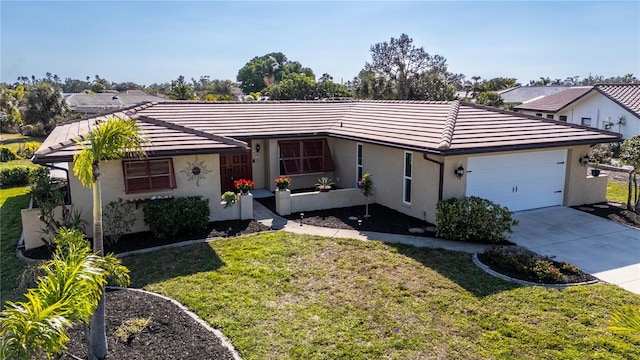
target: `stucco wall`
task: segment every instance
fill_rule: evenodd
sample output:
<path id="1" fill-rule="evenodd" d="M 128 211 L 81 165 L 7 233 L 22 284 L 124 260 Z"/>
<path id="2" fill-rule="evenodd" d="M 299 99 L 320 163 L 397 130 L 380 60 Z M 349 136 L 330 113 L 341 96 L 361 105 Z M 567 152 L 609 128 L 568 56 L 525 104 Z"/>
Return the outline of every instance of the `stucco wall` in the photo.
<path id="1" fill-rule="evenodd" d="M 359 189 L 355 188 L 343 189 L 332 190 L 328 192 L 319 192 L 301 193 L 290 195 L 290 207 L 291 213 L 316 210 L 364 205 L 367 203 L 367 197 L 365 197 Z M 370 203 L 374 203 L 376 197 L 372 196 L 368 199 Z"/>
<path id="2" fill-rule="evenodd" d="M 219 158 L 217 154 L 197 155 L 198 161 L 204 176 L 197 182 L 195 178 L 189 179 L 190 165 L 196 162 L 196 155 L 173 157 L 173 164 L 177 189 L 131 194 L 125 194 L 123 171 L 121 160 L 104 161 L 100 166 L 101 171 L 102 201 L 103 209 L 110 202 L 122 198 L 127 200 L 142 199 L 149 199 L 155 196 L 159 197 L 170 196 L 174 197 L 201 196 L 209 199 L 210 215 L 209 221 L 233 219 L 238 218 L 239 211 L 235 209 L 225 209 L 221 203 L 220 192 L 220 177 Z M 75 209 L 81 209 L 83 218 L 88 224 L 87 229 L 88 237 L 92 236 L 91 224 L 92 220 L 92 194 L 91 189 L 83 187 L 70 170 L 70 185 L 72 193 L 72 202 Z M 140 203 L 135 212 L 137 220 L 133 228 L 134 232 L 146 230 L 143 219 L 143 211 L 144 203 Z M 73 164 L 69 163 L 69 169 L 73 169 Z"/>

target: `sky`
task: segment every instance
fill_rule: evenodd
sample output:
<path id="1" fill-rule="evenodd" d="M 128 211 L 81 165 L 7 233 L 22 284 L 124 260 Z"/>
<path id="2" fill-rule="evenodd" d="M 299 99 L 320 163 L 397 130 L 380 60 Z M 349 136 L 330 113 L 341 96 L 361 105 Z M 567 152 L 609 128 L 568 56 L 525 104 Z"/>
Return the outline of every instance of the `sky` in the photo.
<path id="1" fill-rule="evenodd" d="M 313 70 L 317 77 L 328 72 L 338 82 L 351 80 L 371 58 L 370 47 L 405 33 L 429 54 L 445 56 L 450 72 L 489 79 L 495 77 L 514 77 L 524 84 L 544 76 L 552 79 L 591 75 L 618 76 L 631 73 L 640 78 L 640 1 L 508 1 L 235 1 L 12 1 L 0 0 L 0 82 L 14 83 L 19 76 L 44 77 L 46 72 L 76 79 L 97 75 L 113 82 L 133 81 L 140 84 L 165 83 L 183 75 L 188 79 L 207 75 L 214 79 L 236 80 L 238 70 L 254 57 L 279 52 Z"/>

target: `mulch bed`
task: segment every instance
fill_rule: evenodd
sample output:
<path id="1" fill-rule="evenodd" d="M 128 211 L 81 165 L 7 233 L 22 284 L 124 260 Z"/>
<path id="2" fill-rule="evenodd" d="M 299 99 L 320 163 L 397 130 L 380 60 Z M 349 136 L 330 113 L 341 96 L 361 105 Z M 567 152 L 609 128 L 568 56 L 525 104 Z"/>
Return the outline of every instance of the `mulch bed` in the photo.
<path id="1" fill-rule="evenodd" d="M 212 332 L 206 329 L 171 302 L 149 294 L 128 290 L 115 290 L 106 292 L 106 328 L 109 359 L 218 359 L 222 360 L 233 359 L 230 350 L 222 345 L 220 339 Z M 79 358 L 86 358 L 86 350 L 84 326 L 80 325 L 73 328 L 70 332 L 70 340 L 67 352 Z M 132 319 L 150 319 L 149 323 L 141 332 L 130 335 L 128 339 L 124 341 L 115 336 L 116 330 L 126 321 Z M 63 359 L 73 359 L 69 355 Z"/>
<path id="2" fill-rule="evenodd" d="M 605 202 L 596 204 L 577 206 L 573 207 L 573 208 L 601 217 L 606 218 L 615 222 L 640 229 L 640 214 L 638 214 L 633 211 L 627 209 L 626 204 L 623 204 L 611 202 Z"/>
<path id="3" fill-rule="evenodd" d="M 477 254 L 479 260 L 484 264 L 499 273 L 513 278 L 534 283 L 547 284 L 574 284 L 587 282 L 597 280 L 597 278 L 580 270 L 579 272 L 575 273 L 566 272 L 562 270 L 562 263 L 551 261 L 554 265 L 557 268 L 561 271 L 562 275 L 561 279 L 554 281 L 542 281 L 536 277 L 516 271 L 512 268 L 501 266 L 493 262 L 492 259 L 484 254 Z"/>
<path id="4" fill-rule="evenodd" d="M 339 229 L 343 229 L 413 235 L 431 237 L 435 237 L 436 230 L 435 225 L 406 215 L 384 206 L 375 203 L 369 205 L 369 213 L 370 217 L 365 218 L 365 205 L 351 207 L 311 211 L 304 212 L 302 219 L 300 213 L 294 213 L 284 217 L 289 220 L 298 222 L 302 221 L 304 225 L 308 225 Z M 255 199 L 275 213 L 275 197 Z M 409 228 L 418 228 L 423 230 L 423 233 L 410 233 Z M 353 217 L 358 219 L 351 219 Z"/>

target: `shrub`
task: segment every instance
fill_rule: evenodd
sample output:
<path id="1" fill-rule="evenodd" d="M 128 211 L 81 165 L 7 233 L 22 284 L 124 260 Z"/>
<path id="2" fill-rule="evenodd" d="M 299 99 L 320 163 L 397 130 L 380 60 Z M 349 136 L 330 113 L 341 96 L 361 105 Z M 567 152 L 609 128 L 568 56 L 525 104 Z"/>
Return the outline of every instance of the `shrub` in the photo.
<path id="1" fill-rule="evenodd" d="M 539 279 L 544 280 L 556 281 L 562 278 L 561 272 L 556 268 L 552 262 L 546 259 L 536 259 L 532 271 Z"/>
<path id="2" fill-rule="evenodd" d="M 485 250 L 484 255 L 489 264 L 504 269 L 509 269 L 539 281 L 543 281 L 556 282 L 562 279 L 563 275 L 577 274 L 581 273 L 580 269 L 568 263 L 564 262 L 560 264 L 554 263 L 553 257 L 547 256 L 542 256 L 536 253 L 521 247 L 511 246 L 491 246 Z"/>
<path id="3" fill-rule="evenodd" d="M 30 169 L 25 166 L 14 166 L 6 168 L 0 170 L 0 187 L 5 188 L 23 186 L 29 185 L 29 179 Z"/>
<path id="4" fill-rule="evenodd" d="M 22 158 L 25 159 L 30 159 L 35 153 L 39 148 L 41 144 L 38 142 L 33 141 L 21 144 L 20 145 L 17 151 L 17 155 Z"/>
<path id="5" fill-rule="evenodd" d="M 116 244 L 122 235 L 129 233 L 136 220 L 135 209 L 134 204 L 121 198 L 117 200 L 110 202 L 105 208 L 103 215 L 105 241 L 109 244 Z"/>
<path id="6" fill-rule="evenodd" d="M 512 218 L 512 214 L 509 209 L 482 198 L 472 196 L 470 197 L 456 198 L 440 201 L 437 205 L 436 215 L 438 224 L 437 229 L 437 236 L 447 239 L 464 241 L 497 243 L 506 239 L 505 233 L 511 234 L 513 226 L 517 225 L 518 221 Z"/>
<path id="7" fill-rule="evenodd" d="M 16 159 L 16 154 L 14 154 L 11 150 L 11 149 L 5 147 L 1 147 L 0 150 L 0 162 L 6 162 L 11 161 Z"/>
<path id="8" fill-rule="evenodd" d="M 613 155 L 612 147 L 608 144 L 598 144 L 590 148 L 589 153 L 589 157 L 595 161 L 602 163 L 610 163 L 611 159 Z"/>
<path id="9" fill-rule="evenodd" d="M 174 236 L 179 233 L 193 233 L 205 229 L 209 221 L 210 208 L 208 204 L 209 200 L 198 197 L 188 197 L 182 198 L 152 202 L 145 205 L 143 210 L 144 216 L 144 221 L 157 238 L 165 238 Z"/>

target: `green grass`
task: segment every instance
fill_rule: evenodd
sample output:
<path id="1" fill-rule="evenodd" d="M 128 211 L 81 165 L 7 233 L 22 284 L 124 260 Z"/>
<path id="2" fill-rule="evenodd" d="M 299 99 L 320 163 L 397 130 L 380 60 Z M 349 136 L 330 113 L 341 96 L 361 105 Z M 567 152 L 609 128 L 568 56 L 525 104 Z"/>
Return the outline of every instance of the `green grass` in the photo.
<path id="1" fill-rule="evenodd" d="M 608 181 L 607 186 L 607 193 L 606 197 L 608 201 L 611 201 L 626 204 L 628 197 L 628 183 L 620 182 Z"/>
<path id="2" fill-rule="evenodd" d="M 42 143 L 44 139 L 37 137 L 26 136 L 19 134 L 0 134 L 0 146 L 4 146 L 9 148 L 15 153 L 18 149 L 20 145 L 27 142 L 34 141 Z"/>
<path id="3" fill-rule="evenodd" d="M 605 330 L 611 314 L 624 304 L 640 305 L 640 296 L 627 292 L 614 285 L 602 284 L 569 288 L 563 290 L 515 285 L 492 277 L 473 265 L 469 254 L 353 240 L 332 239 L 275 232 L 160 251 L 122 259 L 131 270 L 133 285 L 177 299 L 229 337 L 243 359 L 422 359 L 430 358 L 467 359 L 621 359 L 640 358 L 640 336 L 614 335 Z"/>
<path id="4" fill-rule="evenodd" d="M 16 246 L 20 236 L 22 225 L 21 223 L 20 210 L 28 207 L 30 187 L 15 187 L 17 188 L 3 189 L 0 190 L 0 264 L 1 271 L 0 286 L 0 300 L 4 303 L 7 299 L 11 300 L 15 300 L 17 295 L 15 291 L 18 277 L 26 266 L 26 264 L 15 257 Z"/>

